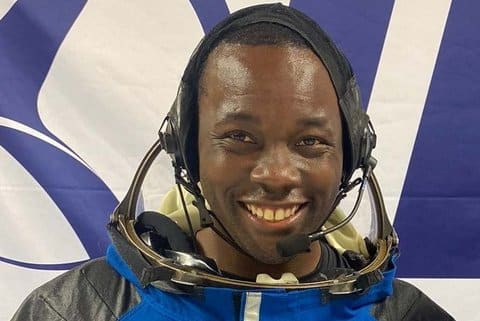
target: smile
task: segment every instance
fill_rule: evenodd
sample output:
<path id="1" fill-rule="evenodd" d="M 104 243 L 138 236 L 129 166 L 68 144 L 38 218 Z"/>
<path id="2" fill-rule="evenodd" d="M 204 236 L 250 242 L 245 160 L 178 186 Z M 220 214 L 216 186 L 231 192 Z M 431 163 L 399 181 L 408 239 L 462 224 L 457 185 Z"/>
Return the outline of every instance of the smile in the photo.
<path id="1" fill-rule="evenodd" d="M 284 220 L 292 216 L 297 214 L 299 210 L 302 205 L 300 204 L 294 205 L 287 207 L 270 207 L 264 206 L 266 207 L 250 204 L 243 203 L 251 214 L 255 216 L 260 219 L 271 222 L 279 222 Z"/>

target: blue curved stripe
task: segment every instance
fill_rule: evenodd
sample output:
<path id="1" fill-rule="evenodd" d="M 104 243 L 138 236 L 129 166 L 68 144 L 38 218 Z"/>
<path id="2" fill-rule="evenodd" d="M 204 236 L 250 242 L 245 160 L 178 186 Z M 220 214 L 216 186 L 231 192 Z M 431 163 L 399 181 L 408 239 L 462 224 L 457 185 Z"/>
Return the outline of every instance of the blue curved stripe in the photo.
<path id="1" fill-rule="evenodd" d="M 216 24 L 222 20 L 229 14 L 229 10 L 225 1 L 221 0 L 190 0 L 190 2 L 195 11 L 204 31 L 204 33 L 208 33 Z"/>
<path id="2" fill-rule="evenodd" d="M 85 0 L 50 0 L 46 1 L 30 0 L 18 0 L 0 22 L 0 116 L 20 122 L 41 132 L 61 143 L 59 139 L 49 132 L 40 119 L 37 108 L 37 100 L 39 91 L 48 72 L 61 43 L 86 2 Z"/>
<path id="3" fill-rule="evenodd" d="M 38 270 L 68 270 L 73 268 L 88 261 L 88 260 L 79 261 L 66 263 L 52 264 L 43 264 L 31 263 L 19 261 L 14 260 L 3 257 L 0 256 L 0 261 L 3 262 L 14 265 L 26 268 Z"/>
<path id="4" fill-rule="evenodd" d="M 73 0 L 69 1 L 57 0 L 40 1 L 34 0 L 18 0 L 0 22 L 0 116 L 17 121 L 37 130 L 65 146 L 65 144 L 47 129 L 41 121 L 37 108 L 38 94 L 58 50 L 66 35 L 85 4 L 86 0 Z M 103 255 L 109 240 L 104 227 L 113 208 L 117 204 L 117 200 L 102 180 L 75 159 L 54 147 L 38 139 L 5 127 L 0 127 L 1 144 L 16 160 L 20 162 L 42 187 L 63 213 L 91 258 Z M 58 265 L 58 269 L 72 267 L 80 262 Z M 49 266 L 55 270 L 55 265 L 41 265 L 46 270 Z M 34 269 L 36 264 L 22 263 L 28 265 Z M 13 265 L 16 261 L 8 259 Z"/>
<path id="5" fill-rule="evenodd" d="M 10 128 L 0 126 L 0 137 L 2 137 L 2 146 L 32 175 L 58 207 L 71 225 L 90 257 L 96 257 L 104 255 L 109 239 L 105 227 L 110 215 L 118 201 L 102 180 L 81 163 L 74 158 L 53 146 L 37 138 Z M 29 215 L 35 215 L 34 211 Z"/>

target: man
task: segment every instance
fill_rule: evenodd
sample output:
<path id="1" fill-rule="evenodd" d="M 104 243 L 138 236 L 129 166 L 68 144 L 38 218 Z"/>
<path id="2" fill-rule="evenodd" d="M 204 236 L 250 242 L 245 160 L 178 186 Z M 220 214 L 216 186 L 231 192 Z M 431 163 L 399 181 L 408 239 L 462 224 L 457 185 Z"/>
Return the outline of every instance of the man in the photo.
<path id="1" fill-rule="evenodd" d="M 32 292 L 12 320 L 406 320 L 453 320 L 450 316 L 413 286 L 393 279 L 397 254 L 396 236 L 383 212 L 378 221 L 381 226 L 376 243 L 354 236 L 344 242 L 337 236 L 350 227 L 348 221 L 355 212 L 346 218 L 335 209 L 346 193 L 357 185 L 373 181 L 371 175 L 375 162 L 370 153 L 375 144 L 375 136 L 361 107 L 357 86 L 348 61 L 315 23 L 296 10 L 277 4 L 252 7 L 233 14 L 206 35 L 187 66 L 178 95 L 166 121 L 168 127 L 160 132 L 160 140 L 146 156 L 125 199 L 116 210 L 109 225 L 113 244 L 105 258 L 92 261 L 55 279 Z M 192 194 L 185 197 L 180 187 L 167 196 L 160 213 L 144 212 L 136 220 L 132 213 L 138 208 L 139 190 L 149 164 L 162 147 L 172 155 L 177 181 Z M 353 172 L 358 169 L 364 172 L 361 179 L 351 180 Z"/>

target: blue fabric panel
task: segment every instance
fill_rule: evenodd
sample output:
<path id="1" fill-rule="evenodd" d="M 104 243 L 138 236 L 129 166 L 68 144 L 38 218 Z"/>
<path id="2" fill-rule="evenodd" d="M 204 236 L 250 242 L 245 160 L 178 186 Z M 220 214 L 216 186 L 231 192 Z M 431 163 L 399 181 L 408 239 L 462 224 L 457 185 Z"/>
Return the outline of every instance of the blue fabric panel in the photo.
<path id="1" fill-rule="evenodd" d="M 309 321 L 320 320 L 332 320 L 339 321 L 354 320 L 375 321 L 370 313 L 371 308 L 374 303 L 382 300 L 393 293 L 392 283 L 395 276 L 396 269 L 394 268 L 384 273 L 384 280 L 372 287 L 365 294 L 333 298 L 328 301 L 323 301 L 321 291 L 317 290 L 313 290 L 278 293 L 263 293 L 261 309 L 261 316 L 260 321 L 281 320 Z"/>

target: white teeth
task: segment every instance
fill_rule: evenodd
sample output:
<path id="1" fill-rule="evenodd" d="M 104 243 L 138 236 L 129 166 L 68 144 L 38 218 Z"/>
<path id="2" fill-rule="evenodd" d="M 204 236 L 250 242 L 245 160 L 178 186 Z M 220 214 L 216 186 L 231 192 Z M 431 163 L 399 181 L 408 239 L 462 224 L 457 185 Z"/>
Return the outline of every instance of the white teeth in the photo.
<path id="1" fill-rule="evenodd" d="M 293 206 L 290 208 L 279 208 L 275 209 L 267 208 L 263 208 L 257 207 L 251 204 L 245 204 L 247 208 L 252 214 L 257 216 L 258 218 L 262 218 L 268 221 L 281 221 L 295 214 L 300 206 L 298 205 Z"/>
<path id="2" fill-rule="evenodd" d="M 274 219 L 274 214 L 273 210 L 269 209 L 266 209 L 264 212 L 264 219 L 269 221 L 273 221 Z"/>
<path id="3" fill-rule="evenodd" d="M 285 213 L 284 209 L 279 209 L 275 210 L 275 217 L 274 215 L 275 221 L 279 221 L 284 219 L 285 217 Z"/>
<path id="4" fill-rule="evenodd" d="M 285 217 L 287 218 L 291 216 L 292 214 L 292 210 L 291 209 L 287 209 L 285 212 Z"/>
<path id="5" fill-rule="evenodd" d="M 260 208 L 256 208 L 256 213 L 254 213 L 258 216 L 256 217 L 262 218 L 264 215 L 263 210 Z"/>

